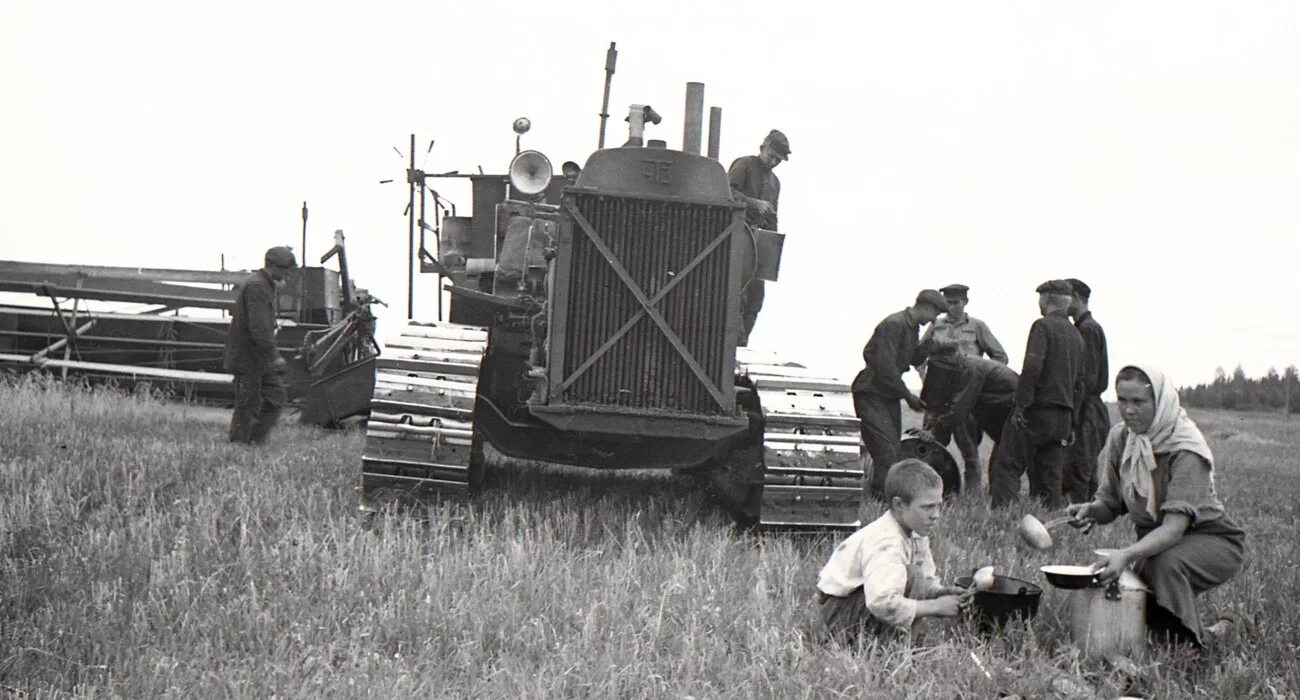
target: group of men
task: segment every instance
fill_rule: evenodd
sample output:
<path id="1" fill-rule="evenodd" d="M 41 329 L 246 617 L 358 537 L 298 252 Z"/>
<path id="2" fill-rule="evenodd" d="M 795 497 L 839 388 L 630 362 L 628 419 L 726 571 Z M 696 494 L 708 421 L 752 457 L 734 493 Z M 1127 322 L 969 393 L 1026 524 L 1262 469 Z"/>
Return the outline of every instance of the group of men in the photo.
<path id="1" fill-rule="evenodd" d="M 1096 486 L 1095 463 L 1109 428 L 1109 417 L 1101 397 L 1109 383 L 1105 334 L 1088 309 L 1092 289 L 1079 279 L 1048 280 L 1037 288 L 1042 316 L 1031 327 L 1020 374 L 1008 367 L 1008 354 L 986 324 L 966 313 L 969 288 L 961 283 L 922 291 L 912 305 L 880 321 L 863 350 L 865 366 L 852 383 L 855 410 L 861 423 L 861 439 L 874 467 L 863 483 L 864 497 L 880 498 L 887 468 L 899 461 L 902 444 L 901 402 L 925 414 L 923 435 L 945 445 L 954 439 L 964 460 L 963 479 L 968 490 L 980 485 L 983 470 L 978 449 L 985 434 L 996 444 L 988 468 L 992 504 L 997 507 L 1017 498 L 1021 476 L 1028 471 L 1031 494 L 1056 507 L 1065 499 L 1080 503 L 1090 498 Z M 776 231 L 780 182 L 772 170 L 791 155 L 789 140 L 782 132 L 773 129 L 762 142 L 758 154 L 737 159 L 727 172 L 734 198 L 745 204 L 748 225 Z M 738 344 L 745 347 L 764 299 L 764 281 L 755 279 L 747 285 L 741 303 L 743 325 Z M 911 366 L 917 368 L 925 379 L 921 395 L 914 394 L 901 379 Z M 922 338 L 919 327 L 930 324 Z"/>
<path id="2" fill-rule="evenodd" d="M 1109 382 L 1105 334 L 1088 309 L 1092 289 L 1079 279 L 1051 280 L 1038 286 L 1040 316 L 1031 327 L 1020 374 L 1007 366 L 1008 355 L 986 324 L 966 313 L 970 288 L 960 284 L 920 291 L 913 304 L 879 322 L 863 350 L 865 366 L 852 383 L 855 410 L 861 423 L 861 439 L 873 465 L 863 479 L 864 499 L 882 497 L 887 468 L 901 459 L 902 438 L 901 403 L 925 414 L 923 436 L 946 445 L 950 435 L 956 442 L 964 460 L 964 480 L 968 491 L 979 485 L 983 471 L 977 447 L 985 434 L 995 443 L 987 472 L 993 507 L 1003 506 L 1018 497 L 1021 476 L 1028 472 L 1030 494 L 1050 506 L 1089 500 L 1096 486 L 1095 463 L 1109 429 L 1109 417 L 1101 397 Z M 923 373 L 924 383 L 919 397 L 901 379 L 913 366 Z M 930 325 L 922 337 L 920 327 Z"/>

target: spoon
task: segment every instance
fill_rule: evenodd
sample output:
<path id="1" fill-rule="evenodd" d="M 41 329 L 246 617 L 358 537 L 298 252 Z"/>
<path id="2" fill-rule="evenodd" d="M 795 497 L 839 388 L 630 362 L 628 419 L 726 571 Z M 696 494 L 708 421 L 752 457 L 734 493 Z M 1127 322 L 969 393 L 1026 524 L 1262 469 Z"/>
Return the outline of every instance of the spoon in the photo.
<path id="1" fill-rule="evenodd" d="M 995 567 L 991 566 L 986 566 L 974 571 L 972 578 L 972 583 L 961 593 L 961 597 L 965 600 L 971 599 L 976 593 L 990 590 L 993 586 L 995 581 Z"/>
<path id="2" fill-rule="evenodd" d="M 1072 518 L 1068 515 L 1059 517 L 1051 520 L 1045 525 L 1032 515 L 1027 514 L 1022 518 L 1019 530 L 1022 537 L 1030 546 L 1040 550 L 1045 550 L 1051 548 L 1053 544 L 1050 530 L 1064 524 L 1071 522 Z"/>

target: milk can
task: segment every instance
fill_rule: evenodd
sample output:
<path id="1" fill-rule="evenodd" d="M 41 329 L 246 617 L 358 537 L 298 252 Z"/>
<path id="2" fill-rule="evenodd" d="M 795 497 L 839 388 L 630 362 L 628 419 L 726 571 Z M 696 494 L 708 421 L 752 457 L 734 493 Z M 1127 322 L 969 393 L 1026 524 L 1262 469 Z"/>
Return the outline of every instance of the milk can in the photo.
<path id="1" fill-rule="evenodd" d="M 1146 612 L 1148 588 L 1134 572 L 1125 569 L 1116 581 L 1104 585 L 1099 584 L 1070 591 L 1069 612 L 1071 637 L 1079 648 L 1089 657 L 1104 657 L 1118 654 L 1131 658 L 1142 658 L 1146 651 Z"/>

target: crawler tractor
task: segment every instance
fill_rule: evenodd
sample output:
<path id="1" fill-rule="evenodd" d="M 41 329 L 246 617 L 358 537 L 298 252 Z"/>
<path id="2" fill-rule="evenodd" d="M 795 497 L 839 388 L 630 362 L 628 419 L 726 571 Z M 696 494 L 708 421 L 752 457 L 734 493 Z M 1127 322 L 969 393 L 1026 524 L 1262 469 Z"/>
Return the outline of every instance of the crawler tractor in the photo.
<path id="1" fill-rule="evenodd" d="M 409 324 L 375 362 L 376 374 L 362 465 L 362 508 L 373 509 L 409 497 L 466 497 L 479 487 L 485 445 L 518 460 L 560 463 L 596 469 L 660 468 L 709 479 L 728 512 L 742 525 L 799 528 L 852 527 L 857 521 L 862 471 L 857 424 L 848 387 L 775 354 L 737 347 L 742 290 L 757 276 L 775 280 L 781 236 L 746 226 L 743 206 L 732 199 L 725 169 L 715 157 L 665 148 L 661 141 L 641 146 L 644 124 L 659 118 L 648 106 L 632 105 L 628 145 L 592 152 L 574 180 L 554 175 L 547 157 L 531 150 L 518 153 L 505 176 L 472 175 L 473 215 L 443 217 L 438 256 L 427 263 L 449 281 L 449 321 Z M 700 142 L 688 132 L 700 116 L 688 114 L 686 144 Z"/>

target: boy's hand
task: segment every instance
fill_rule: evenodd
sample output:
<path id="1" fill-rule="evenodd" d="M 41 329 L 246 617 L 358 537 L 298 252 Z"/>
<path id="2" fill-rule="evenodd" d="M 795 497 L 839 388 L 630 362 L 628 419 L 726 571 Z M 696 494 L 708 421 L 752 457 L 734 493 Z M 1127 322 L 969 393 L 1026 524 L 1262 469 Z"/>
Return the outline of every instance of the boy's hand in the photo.
<path id="1" fill-rule="evenodd" d="M 960 614 L 963 606 L 963 601 L 956 595 L 945 595 L 934 599 L 935 606 L 933 615 L 941 617 L 955 617 Z"/>

